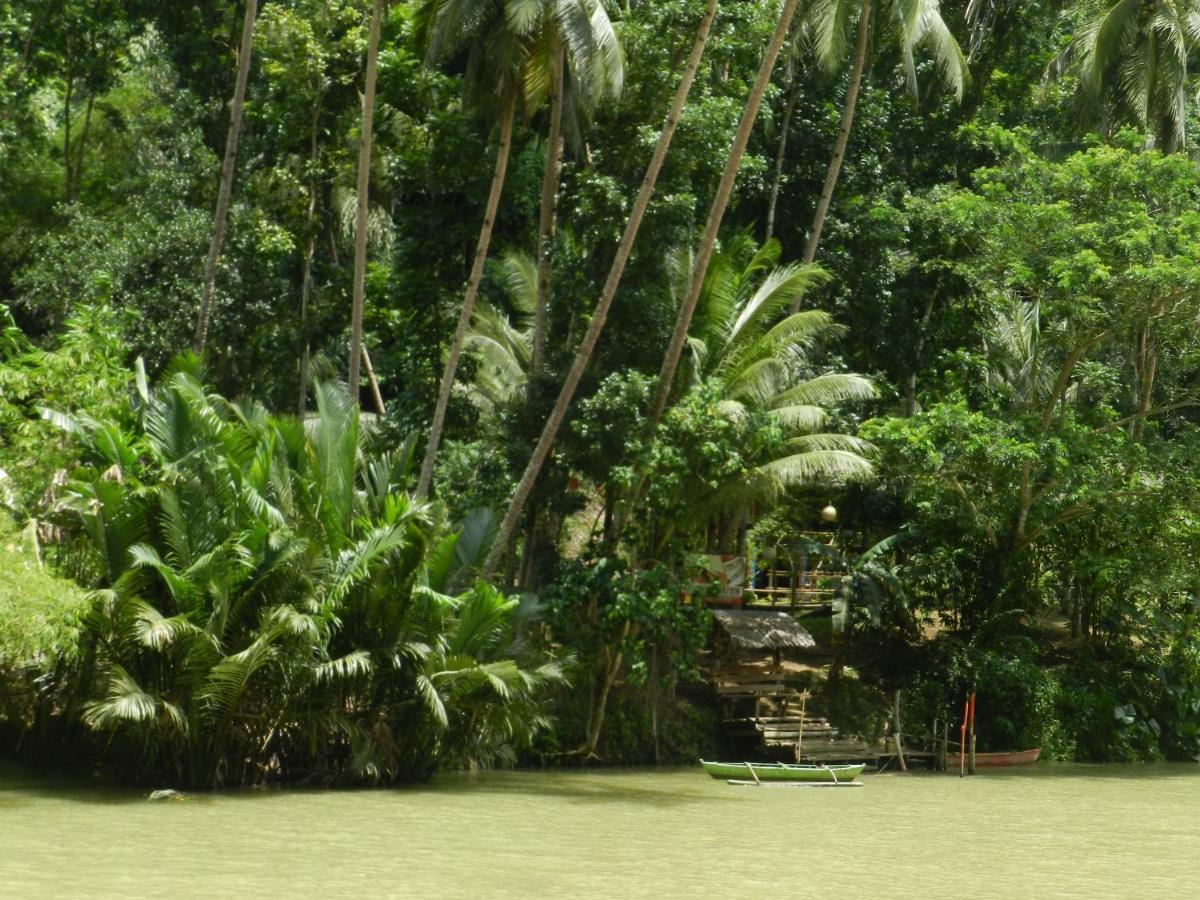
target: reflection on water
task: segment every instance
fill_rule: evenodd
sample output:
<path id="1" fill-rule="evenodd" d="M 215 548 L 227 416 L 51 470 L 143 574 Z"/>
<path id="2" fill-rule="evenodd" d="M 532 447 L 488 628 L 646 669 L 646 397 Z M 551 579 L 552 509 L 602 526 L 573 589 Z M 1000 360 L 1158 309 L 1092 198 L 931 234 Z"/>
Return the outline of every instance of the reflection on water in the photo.
<path id="1" fill-rule="evenodd" d="M 87 786 L 59 786 L 0 770 L 0 897 L 304 897 L 511 898 L 561 897 L 670 898 L 860 897 L 881 898 L 1200 898 L 1200 767 L 1181 765 L 1139 767 L 1040 765 L 1031 769 L 988 772 L 972 778 L 930 774 L 865 776 L 866 788 L 848 791 L 731 787 L 694 770 L 597 772 L 523 772 L 441 776 L 433 785 L 403 790 L 343 792 L 273 792 L 204 796 L 181 802 L 148 803 L 139 795 Z"/>

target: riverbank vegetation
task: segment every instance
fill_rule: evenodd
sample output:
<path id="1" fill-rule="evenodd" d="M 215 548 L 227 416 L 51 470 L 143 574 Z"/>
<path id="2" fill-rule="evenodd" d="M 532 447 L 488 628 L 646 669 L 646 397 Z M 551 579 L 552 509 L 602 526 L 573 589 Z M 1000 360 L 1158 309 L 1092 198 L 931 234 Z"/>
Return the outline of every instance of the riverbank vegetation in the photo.
<path id="1" fill-rule="evenodd" d="M 0 696 L 6 750 L 105 770 L 131 781 L 193 787 L 281 782 L 370 783 L 422 779 L 440 766 L 688 760 L 721 740 L 700 664 L 711 637 L 709 557 L 765 560 L 798 547 L 832 556 L 849 576 L 808 623 L 830 655 L 815 677 L 816 702 L 847 731 L 879 732 L 900 689 L 907 723 L 947 719 L 973 688 L 981 698 L 980 749 L 1041 746 L 1046 757 L 1100 761 L 1200 757 L 1200 226 L 1200 173 L 1193 158 L 1199 6 L 1054 0 L 742 0 L 248 0 L 184 4 L 0 0 Z"/>

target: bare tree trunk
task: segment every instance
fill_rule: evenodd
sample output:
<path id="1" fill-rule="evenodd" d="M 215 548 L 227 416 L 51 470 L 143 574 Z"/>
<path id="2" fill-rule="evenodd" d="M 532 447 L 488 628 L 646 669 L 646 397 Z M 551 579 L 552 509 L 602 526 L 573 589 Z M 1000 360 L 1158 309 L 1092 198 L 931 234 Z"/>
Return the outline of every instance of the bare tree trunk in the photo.
<path id="1" fill-rule="evenodd" d="M 315 253 L 315 235 L 310 233 L 306 244 L 302 276 L 300 314 L 301 354 L 298 366 L 298 395 L 297 410 L 299 417 L 303 418 L 306 412 L 311 349 L 309 334 L 309 310 L 312 288 L 312 271 Z M 315 204 L 315 200 L 310 200 L 310 211 Z"/>
<path id="2" fill-rule="evenodd" d="M 773 238 L 778 197 L 780 193 L 790 125 L 799 95 L 795 58 L 793 54 L 788 61 L 788 96 L 782 120 L 778 146 L 775 162 L 775 171 L 770 194 L 766 220 L 765 241 L 769 241 Z"/>
<path id="3" fill-rule="evenodd" d="M 318 184 L 315 174 L 319 147 L 318 142 L 318 132 L 321 103 L 321 97 L 319 93 L 314 103 L 311 122 L 310 143 L 310 164 L 313 170 L 309 185 L 310 194 L 306 218 L 307 237 L 302 274 L 300 319 L 301 355 L 299 363 L 298 394 L 297 410 L 300 418 L 305 417 L 310 361 L 309 310 L 312 294 L 312 272 L 315 259 L 316 236 L 316 219 Z"/>
<path id="4" fill-rule="evenodd" d="M 81 182 L 84 159 L 84 152 L 93 114 L 95 94 L 91 92 L 88 97 L 83 125 L 75 151 L 75 160 L 73 170 L 68 159 L 67 203 L 71 203 L 77 198 Z"/>
<path id="5" fill-rule="evenodd" d="M 373 138 L 373 126 L 377 73 L 378 50 L 385 0 L 374 0 L 368 42 L 361 124 L 360 147 L 357 177 L 356 242 L 354 266 L 348 386 L 351 399 L 357 405 L 360 395 L 360 363 L 363 352 L 362 344 L 369 201 L 370 170 Z"/>
<path id="6" fill-rule="evenodd" d="M 1153 339 L 1150 335 L 1150 327 L 1146 324 L 1139 336 L 1138 359 L 1138 388 L 1136 416 L 1131 427 L 1131 440 L 1140 443 L 1144 437 L 1145 425 L 1151 402 L 1158 360 L 1158 355 Z"/>
<path id="7" fill-rule="evenodd" d="M 474 259 L 456 329 L 451 344 L 442 377 L 416 493 L 417 498 L 425 498 L 431 489 L 434 465 L 444 426 L 446 413 L 459 361 L 469 328 L 484 268 L 505 179 L 510 153 L 517 98 L 514 91 L 505 100 L 500 125 L 500 136 L 490 192 Z M 504 540 L 495 545 L 502 549 L 507 540 L 507 535 Z"/>
<path id="8" fill-rule="evenodd" d="M 813 220 L 802 261 L 807 264 L 814 261 L 823 228 L 843 162 L 855 115 L 858 97 L 865 68 L 870 35 L 871 0 L 862 0 L 855 53 L 838 133 L 822 191 Z M 792 304 L 792 312 L 798 311 L 803 296 L 797 296 Z"/>
<path id="9" fill-rule="evenodd" d="M 565 53 L 561 38 L 556 38 L 550 100 L 550 117 L 546 163 L 541 196 L 537 258 L 537 275 L 533 341 L 531 360 L 531 373 L 534 377 L 541 373 L 544 363 L 552 247 L 556 221 L 556 204 L 561 176 L 563 148 L 562 125 Z"/>
<path id="10" fill-rule="evenodd" d="M 515 533 L 518 520 L 565 417 L 575 391 L 595 349 L 655 186 L 656 181 L 677 126 L 700 63 L 717 7 L 717 0 L 708 0 L 692 50 L 634 204 L 603 289 L 577 353 L 516 490 L 484 566 L 484 576 L 491 577 L 511 535 Z"/>
<path id="11" fill-rule="evenodd" d="M 921 358 L 927 338 L 927 332 L 941 284 L 940 279 L 929 295 L 918 326 L 918 333 L 914 348 L 914 357 L 911 371 L 906 375 L 904 389 L 905 416 L 911 418 L 916 414 L 916 386 L 918 370 Z"/>
<path id="12" fill-rule="evenodd" d="M 72 107 L 72 98 L 74 90 L 74 79 L 73 66 L 68 62 L 64 100 L 64 139 L 63 154 L 64 176 L 64 199 L 69 201 L 71 194 L 71 174 L 72 170 L 71 153 Z M 71 44 L 69 39 L 66 43 L 66 51 L 70 60 Z"/>
<path id="13" fill-rule="evenodd" d="M 247 0 L 238 59 L 238 69 L 230 111 L 230 121 L 221 173 L 211 244 L 205 266 L 204 283 L 193 347 L 198 353 L 204 350 L 208 334 L 217 268 L 224 240 L 241 128 L 243 105 L 251 60 L 252 48 L 258 5 L 258 0 Z"/>
<path id="14" fill-rule="evenodd" d="M 577 752 L 585 758 L 594 756 L 597 748 L 605 715 L 608 698 L 620 672 L 624 654 L 619 650 L 609 652 L 602 678 L 599 692 L 590 714 L 588 722 L 585 743 Z M 629 636 L 631 631 L 631 622 L 626 621 L 617 644 L 619 648 Z"/>
<path id="15" fill-rule="evenodd" d="M 386 415 L 385 407 L 367 348 L 365 344 L 361 347 L 362 353 L 362 360 L 363 368 L 367 377 L 376 411 L 380 418 L 384 418 Z"/>
<path id="16" fill-rule="evenodd" d="M 755 82 L 745 105 L 735 138 L 728 155 L 696 257 L 689 292 L 679 311 L 676 324 L 661 367 L 657 390 L 649 414 L 651 422 L 659 421 L 666 406 L 691 323 L 715 246 L 721 222 L 727 209 L 740 165 L 758 114 L 762 99 L 769 82 L 782 46 L 787 37 L 799 0 L 785 0 L 775 31 L 763 57 Z"/>

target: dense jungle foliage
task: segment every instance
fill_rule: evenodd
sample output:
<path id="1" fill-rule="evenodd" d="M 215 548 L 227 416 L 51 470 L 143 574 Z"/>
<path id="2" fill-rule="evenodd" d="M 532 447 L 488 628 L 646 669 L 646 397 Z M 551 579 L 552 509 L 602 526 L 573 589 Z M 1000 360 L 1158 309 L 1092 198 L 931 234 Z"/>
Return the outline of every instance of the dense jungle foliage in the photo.
<path id="1" fill-rule="evenodd" d="M 701 570 L 705 553 L 765 557 L 823 528 L 849 578 L 825 620 L 807 621 L 832 656 L 815 701 L 848 729 L 877 734 L 899 689 L 908 723 L 951 717 L 971 688 L 980 695 L 980 749 L 1040 746 L 1047 757 L 1104 761 L 1200 756 L 1200 175 L 1195 134 L 1200 5 L 1192 0 L 134 0 L 0 0 L 0 731 L 9 749 L 154 785 L 208 787 L 276 781 L 383 782 L 425 778 L 438 767 L 520 762 L 687 760 L 718 741 L 698 662 L 712 635 Z"/>

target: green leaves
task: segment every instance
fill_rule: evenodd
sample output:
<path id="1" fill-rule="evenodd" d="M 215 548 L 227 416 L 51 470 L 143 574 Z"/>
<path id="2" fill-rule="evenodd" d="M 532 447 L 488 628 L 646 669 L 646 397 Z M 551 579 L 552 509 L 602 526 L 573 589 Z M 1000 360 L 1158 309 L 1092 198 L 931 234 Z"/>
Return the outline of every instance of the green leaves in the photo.
<path id="1" fill-rule="evenodd" d="M 146 395 L 140 444 L 144 457 L 128 467 L 138 479 L 80 473 L 65 507 L 111 567 L 86 620 L 87 638 L 95 644 L 95 679 L 80 686 L 94 696 L 85 708 L 85 724 L 105 735 L 114 752 L 140 761 L 148 778 L 205 787 L 319 773 L 385 779 L 419 777 L 438 763 L 506 759 L 519 735 L 524 740 L 545 723 L 541 691 L 562 673 L 518 641 L 516 601 L 481 583 L 455 599 L 425 585 L 451 590 L 465 581 L 491 537 L 490 516 L 470 516 L 460 532 L 438 541 L 428 508 L 404 495 L 406 452 L 375 456 L 365 448 L 357 411 L 338 388 L 316 385 L 317 413 L 305 428 L 251 403 L 233 405 L 207 391 L 184 366 Z M 109 432 L 104 423 L 81 419 L 76 434 L 89 443 Z"/>

